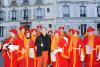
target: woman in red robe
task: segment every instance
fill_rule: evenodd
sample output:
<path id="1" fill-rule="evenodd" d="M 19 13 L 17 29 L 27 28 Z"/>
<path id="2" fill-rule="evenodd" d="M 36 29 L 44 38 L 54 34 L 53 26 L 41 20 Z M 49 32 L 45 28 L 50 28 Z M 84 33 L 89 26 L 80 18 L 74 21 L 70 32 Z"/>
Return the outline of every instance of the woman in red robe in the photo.
<path id="1" fill-rule="evenodd" d="M 22 45 L 23 45 L 21 39 L 17 37 L 17 30 L 16 29 L 12 29 L 10 30 L 11 34 L 10 37 L 9 37 L 4 41 L 3 46 L 3 51 L 4 63 L 4 67 L 18 67 L 18 63 L 17 58 L 18 58 L 17 49 L 14 48 L 16 47 L 11 48 L 13 47 L 9 47 L 12 45 L 20 47 L 18 48 L 21 49 Z M 14 49 L 14 50 L 13 51 L 13 49 Z"/>
<path id="2" fill-rule="evenodd" d="M 78 33 L 79 35 L 79 31 L 74 29 L 73 30 L 73 34 L 71 38 L 70 46 L 69 47 L 69 51 L 68 49 L 70 56 L 69 67 L 82 67 L 82 61 L 84 61 L 84 55 L 83 42 L 81 38 L 79 38 Z"/>

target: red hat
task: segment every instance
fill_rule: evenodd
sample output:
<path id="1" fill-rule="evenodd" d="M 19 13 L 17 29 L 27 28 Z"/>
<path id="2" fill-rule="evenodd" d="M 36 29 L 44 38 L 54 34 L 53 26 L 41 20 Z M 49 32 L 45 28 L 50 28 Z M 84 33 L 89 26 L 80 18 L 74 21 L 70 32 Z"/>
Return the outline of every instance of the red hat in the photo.
<path id="1" fill-rule="evenodd" d="M 87 32 L 91 32 L 95 31 L 95 29 L 91 27 L 88 27 L 87 30 Z"/>
<path id="2" fill-rule="evenodd" d="M 29 31 L 28 29 L 26 32 L 25 30 L 25 36 L 26 34 L 27 33 L 31 33 L 30 29 Z"/>
<path id="3" fill-rule="evenodd" d="M 24 26 L 20 26 L 19 28 L 20 30 L 26 27 Z"/>
<path id="4" fill-rule="evenodd" d="M 74 34 L 75 33 L 79 34 L 79 31 L 75 29 L 74 28 L 72 33 Z"/>
<path id="5" fill-rule="evenodd" d="M 73 32 L 74 30 L 73 29 L 69 29 L 69 32 Z"/>
<path id="6" fill-rule="evenodd" d="M 64 30 L 64 26 L 60 26 L 59 29 L 59 30 L 62 29 Z"/>
<path id="7" fill-rule="evenodd" d="M 44 26 L 38 25 L 37 28 L 42 28 Z"/>
<path id="8" fill-rule="evenodd" d="M 31 29 L 31 32 L 35 31 L 36 33 L 37 29 L 36 28 L 32 28 L 34 29 Z"/>
<path id="9" fill-rule="evenodd" d="M 8 32 L 11 32 L 17 35 L 17 30 L 16 29 L 12 29 Z"/>
<path id="10" fill-rule="evenodd" d="M 54 33 L 58 33 L 60 36 L 60 31 L 59 30 L 55 30 Z"/>

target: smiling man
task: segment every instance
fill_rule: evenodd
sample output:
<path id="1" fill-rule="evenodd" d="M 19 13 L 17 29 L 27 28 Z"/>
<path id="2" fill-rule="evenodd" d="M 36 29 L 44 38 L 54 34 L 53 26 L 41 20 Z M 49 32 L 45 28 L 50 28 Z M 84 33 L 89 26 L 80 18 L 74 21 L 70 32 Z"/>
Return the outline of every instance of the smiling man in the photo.
<path id="1" fill-rule="evenodd" d="M 50 51 L 51 39 L 51 37 L 47 34 L 47 30 L 44 26 L 41 31 L 42 32 L 36 39 L 35 44 L 37 47 L 37 67 L 42 67 L 42 63 L 43 63 L 43 67 L 47 67 L 48 56 Z"/>

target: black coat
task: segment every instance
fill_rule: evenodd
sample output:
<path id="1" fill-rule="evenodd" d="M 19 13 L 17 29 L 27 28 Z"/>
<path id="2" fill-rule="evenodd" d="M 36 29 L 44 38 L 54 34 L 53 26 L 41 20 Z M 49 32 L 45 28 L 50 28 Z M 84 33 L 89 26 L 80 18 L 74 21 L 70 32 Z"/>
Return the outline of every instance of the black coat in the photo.
<path id="1" fill-rule="evenodd" d="M 50 54 L 51 41 L 51 37 L 50 36 L 46 34 L 46 36 L 43 36 L 42 34 L 40 35 L 36 38 L 35 44 L 37 47 L 37 54 L 36 52 L 37 56 L 42 56 L 42 51 L 48 51 Z M 40 45 L 43 44 L 43 46 Z"/>

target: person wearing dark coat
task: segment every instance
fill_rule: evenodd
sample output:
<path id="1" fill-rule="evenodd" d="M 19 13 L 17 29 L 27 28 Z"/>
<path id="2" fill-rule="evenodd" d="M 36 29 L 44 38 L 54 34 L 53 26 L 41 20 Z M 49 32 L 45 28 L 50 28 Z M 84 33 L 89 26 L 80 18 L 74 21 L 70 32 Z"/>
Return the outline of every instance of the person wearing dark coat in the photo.
<path id="1" fill-rule="evenodd" d="M 50 47 L 51 47 L 51 37 L 47 34 L 47 29 L 43 27 L 41 31 L 41 34 L 36 38 L 35 44 L 37 48 L 37 53 L 36 54 L 37 55 L 37 67 L 42 67 L 42 65 L 43 65 L 43 67 L 47 67 L 48 57 L 50 55 Z M 43 63 L 43 64 L 42 64 Z"/>

